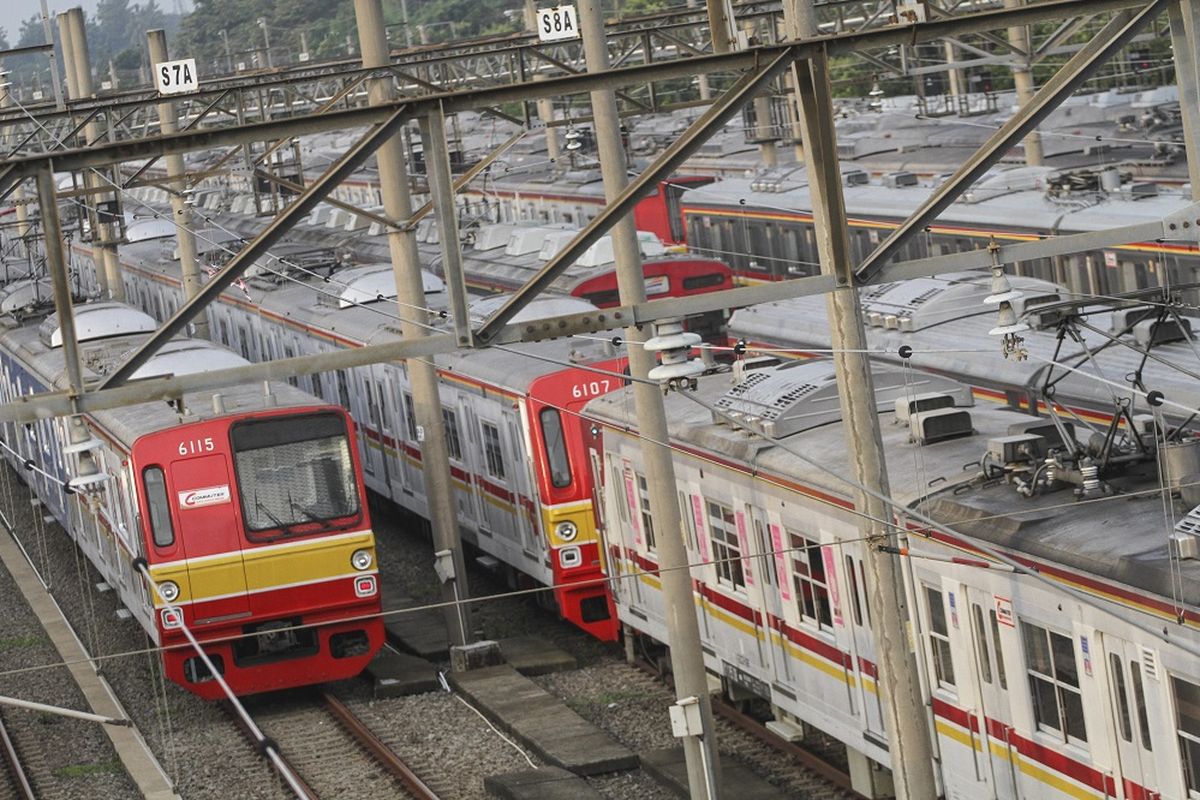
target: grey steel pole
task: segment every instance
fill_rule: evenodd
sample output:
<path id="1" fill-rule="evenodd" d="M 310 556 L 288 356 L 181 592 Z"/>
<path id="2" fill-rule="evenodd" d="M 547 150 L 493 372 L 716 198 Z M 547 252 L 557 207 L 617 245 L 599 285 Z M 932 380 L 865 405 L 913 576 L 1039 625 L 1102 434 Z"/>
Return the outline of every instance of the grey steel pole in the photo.
<path id="1" fill-rule="evenodd" d="M 1024 26 L 1013 26 L 1008 28 L 1008 39 L 1011 46 L 1020 51 L 1014 54 L 1014 62 L 1012 70 L 1018 105 L 1023 107 L 1034 97 L 1035 89 L 1031 67 L 1030 37 L 1028 28 Z M 1024 138 L 1025 158 L 1027 166 L 1042 166 L 1044 162 L 1043 148 L 1039 133 L 1034 129 Z M 1024 0 L 1004 0 L 1004 8 L 1018 8 L 1024 4 Z"/>
<path id="2" fill-rule="evenodd" d="M 548 158 L 557 166 L 561 156 L 557 133 L 552 126 L 554 119 L 553 100 L 548 97 L 536 100 L 538 116 L 545 128 L 545 134 Z M 524 9 L 524 17 L 526 26 L 529 31 L 536 31 L 536 0 L 525 0 Z M 535 61 L 535 71 L 532 78 L 535 82 L 545 80 L 546 76 L 537 71 Z"/>
<path id="3" fill-rule="evenodd" d="M 640 426 L 652 516 L 663 532 L 657 543 L 667 621 L 668 637 L 677 700 L 695 697 L 701 710 L 702 736 L 683 738 L 691 799 L 720 797 L 718 752 L 687 553 L 684 542 L 681 513 L 676 494 L 676 482 L 666 416 L 659 388 L 647 382 L 649 371 L 656 365 L 654 356 L 642 347 L 649 334 L 631 326 L 624 330 L 634 391 L 635 407 Z M 627 171 L 615 95 L 611 90 L 597 90 L 590 94 L 606 200 L 612 202 L 627 184 Z M 621 304 L 644 303 L 646 296 L 642 262 L 632 216 L 625 216 L 611 229 Z M 610 65 L 600 0 L 582 0 L 578 6 L 587 70 L 604 73 Z"/>
<path id="4" fill-rule="evenodd" d="M 876 495 L 888 496 L 889 489 L 864 328 L 858 292 L 853 285 L 853 261 L 850 253 L 835 134 L 832 98 L 826 62 L 824 56 L 794 63 L 803 126 L 816 239 L 822 273 L 834 277 L 839 288 L 827 295 L 832 345 L 848 448 L 853 457 L 854 478 L 873 492 L 856 492 L 855 507 L 866 515 L 858 520 L 865 541 L 868 597 L 873 636 L 876 645 L 877 689 L 882 698 L 893 778 L 898 800 L 923 800 L 937 796 L 925 698 L 907 636 L 907 601 L 898 557 L 881 551 L 878 546 L 889 543 L 887 521 L 892 518 L 892 509 Z"/>
<path id="5" fill-rule="evenodd" d="M 1200 134 L 1200 77 L 1197 67 L 1197 48 L 1200 35 L 1200 11 L 1195 0 L 1180 0 L 1169 7 L 1170 27 L 1183 128 L 1188 171 L 1193 201 L 1200 198 L 1200 151 L 1198 138 Z"/>
<path id="6" fill-rule="evenodd" d="M 444 117 L 440 109 L 420 119 L 421 135 L 424 147 L 426 173 L 430 188 L 443 260 L 443 271 L 450 299 L 450 311 L 459 345 L 470 346 L 472 338 L 462 263 L 462 255 L 449 155 L 445 135 Z"/>
<path id="7" fill-rule="evenodd" d="M 26 239 L 29 233 L 28 216 L 28 209 L 26 203 L 26 196 L 23 185 L 19 184 L 12 192 L 18 223 L 18 236 L 22 239 L 24 248 L 28 253 L 29 243 Z M 0 108 L 13 105 L 10 85 L 0 88 Z"/>
<path id="8" fill-rule="evenodd" d="M 450 467 L 436 369 L 431 359 L 409 359 L 407 365 L 417 425 L 425 432 L 421 445 L 424 481 L 436 551 L 451 550 L 455 576 L 442 584 L 447 628 L 451 645 L 462 646 L 472 641 L 467 602 L 469 595 L 467 577 L 450 476 Z M 419 259 L 413 231 L 404 226 L 389 230 L 388 239 L 397 289 L 402 335 L 407 341 L 428 336 L 428 316 Z M 401 138 L 397 133 L 376 151 L 385 214 L 393 221 L 406 221 L 412 216 L 411 197 Z M 390 65 L 381 0 L 354 0 L 363 67 L 370 68 Z M 395 99 L 391 76 L 372 79 L 369 86 L 369 97 L 372 104 L 384 103 Z"/>
<path id="9" fill-rule="evenodd" d="M 785 0 L 782 5 L 782 13 L 785 39 L 789 41 L 801 41 L 820 35 L 817 15 L 812 0 Z M 805 158 L 805 152 L 803 134 L 803 124 L 800 118 L 798 91 L 795 85 L 795 72 L 789 69 L 787 77 L 788 84 L 792 91 L 787 104 L 795 143 L 794 152 L 797 161 L 803 162 Z"/>
<path id="10" fill-rule="evenodd" d="M 734 30 L 733 28 L 734 18 L 729 0 L 706 0 L 706 7 L 709 19 L 713 50 L 714 53 L 726 53 L 732 51 L 733 47 Z"/>
<path id="11" fill-rule="evenodd" d="M 66 264 L 61 226 L 59 220 L 55 181 L 50 167 L 37 171 L 36 180 L 42 229 L 57 315 L 62 337 L 62 349 L 70 391 L 73 397 L 79 397 L 83 391 L 83 385 L 74 320 L 72 301 Z"/>
<path id="12" fill-rule="evenodd" d="M 759 139 L 759 148 L 764 168 L 774 168 L 778 162 L 778 157 L 776 144 L 779 134 L 773 129 L 772 120 L 772 102 L 771 91 L 767 90 L 753 99 L 753 107 L 756 120 L 754 136 Z M 743 31 L 749 39 L 755 35 L 757 22 L 753 20 L 745 20 L 742 24 Z"/>
<path id="13" fill-rule="evenodd" d="M 187 300 L 193 298 L 202 288 L 201 273 L 197 262 L 195 237 L 192 229 L 193 219 L 192 210 L 183 195 L 186 185 L 186 172 L 182 154 L 172 154 L 164 157 L 169 184 L 172 190 L 170 194 L 170 204 L 178 241 L 183 286 Z M 155 29 L 146 32 L 151 65 L 169 60 L 165 30 Z M 177 132 L 176 107 L 170 100 L 158 103 L 158 113 L 161 133 L 165 135 Z M 210 338 L 208 318 L 206 314 L 197 317 L 193 324 L 194 334 L 201 338 Z"/>
<path id="14" fill-rule="evenodd" d="M 64 60 L 75 73 L 76 93 L 72 99 L 93 97 L 94 91 L 83 13 L 79 6 L 66 11 L 65 15 L 70 34 L 70 53 L 64 41 Z M 116 249 L 112 242 L 112 226 L 107 223 L 101 223 L 94 205 L 97 194 L 90 194 L 95 249 L 99 251 L 100 257 L 97 261 L 97 276 L 102 271 L 105 277 L 101 288 L 114 300 L 125 301 L 125 293 Z M 84 133 L 87 143 L 107 141 L 107 136 L 97 121 L 93 120 L 86 125 Z M 105 184 L 91 169 L 85 172 L 85 186 L 94 189 L 102 188 Z"/>

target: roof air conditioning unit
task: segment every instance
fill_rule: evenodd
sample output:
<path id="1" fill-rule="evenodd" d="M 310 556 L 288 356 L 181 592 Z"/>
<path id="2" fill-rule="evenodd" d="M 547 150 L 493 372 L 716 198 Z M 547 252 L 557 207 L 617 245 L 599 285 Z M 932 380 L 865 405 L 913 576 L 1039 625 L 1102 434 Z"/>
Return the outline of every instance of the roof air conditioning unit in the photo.
<path id="1" fill-rule="evenodd" d="M 970 412 L 965 410 L 953 408 L 943 408 L 913 414 L 910 418 L 910 436 L 919 446 L 958 437 L 971 435 L 973 431 Z"/>
<path id="2" fill-rule="evenodd" d="M 1174 342 L 1185 341 L 1191 338 L 1191 330 L 1190 323 L 1186 318 L 1160 320 L 1142 320 L 1135 325 L 1133 331 L 1135 340 L 1140 346 L 1147 347 Z"/>
<path id="3" fill-rule="evenodd" d="M 953 395 L 937 392 L 929 392 L 914 395 L 910 397 L 897 397 L 895 401 L 895 417 L 897 422 L 908 424 L 912 415 L 916 413 L 954 407 L 955 401 Z"/>
<path id="4" fill-rule="evenodd" d="M 869 177 L 866 171 L 859 169 L 852 169 L 842 173 L 843 181 L 845 186 L 852 186 L 867 185 L 869 182 Z"/>
<path id="5" fill-rule="evenodd" d="M 1130 330 L 1139 322 L 1149 317 L 1157 316 L 1157 311 L 1153 308 L 1146 306 L 1136 306 L 1117 309 L 1112 312 L 1110 326 L 1110 333 L 1117 333 Z"/>
<path id="6" fill-rule="evenodd" d="M 1048 448 L 1055 447 L 1062 447 L 1064 443 L 1058 429 L 1050 419 L 1043 417 L 1034 417 L 1027 421 L 1010 424 L 1007 432 L 1010 436 L 1021 434 L 1033 434 L 1041 437 L 1046 440 Z M 1069 422 L 1062 422 L 1063 427 L 1071 438 L 1075 439 L 1074 425 Z"/>
<path id="7" fill-rule="evenodd" d="M 898 188 L 918 185 L 918 178 L 916 174 L 908 171 L 898 171 L 887 174 L 883 178 L 884 185 L 890 188 Z"/>

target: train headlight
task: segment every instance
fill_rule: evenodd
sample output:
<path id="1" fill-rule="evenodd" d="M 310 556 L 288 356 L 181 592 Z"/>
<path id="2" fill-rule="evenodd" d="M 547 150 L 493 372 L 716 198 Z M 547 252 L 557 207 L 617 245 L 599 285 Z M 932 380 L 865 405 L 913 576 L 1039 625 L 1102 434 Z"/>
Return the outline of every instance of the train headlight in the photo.
<path id="1" fill-rule="evenodd" d="M 572 521 L 564 521 L 557 524 L 555 531 L 557 536 L 562 540 L 566 542 L 573 541 L 578 534 L 578 528 Z"/>
<path id="2" fill-rule="evenodd" d="M 174 602 L 180 594 L 180 590 L 177 584 L 172 581 L 164 581 L 158 584 L 159 595 L 168 603 Z"/>
<path id="3" fill-rule="evenodd" d="M 373 559 L 371 552 L 365 549 L 355 550 L 351 558 L 351 563 L 354 568 L 360 571 L 365 571 L 372 565 Z"/>

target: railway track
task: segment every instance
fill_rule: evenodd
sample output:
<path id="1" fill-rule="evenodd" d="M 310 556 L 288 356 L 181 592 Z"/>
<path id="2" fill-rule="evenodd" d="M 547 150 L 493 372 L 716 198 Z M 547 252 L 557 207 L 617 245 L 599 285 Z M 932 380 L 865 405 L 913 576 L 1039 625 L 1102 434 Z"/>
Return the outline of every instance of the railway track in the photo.
<path id="1" fill-rule="evenodd" d="M 0 798 L 18 800 L 35 800 L 36 796 L 15 746 L 4 725 L 2 716 L 0 719 L 0 752 L 5 768 L 3 772 L 4 778 L 0 783 Z"/>
<path id="2" fill-rule="evenodd" d="M 416 800 L 439 800 L 437 796 L 412 769 L 359 719 L 349 707 L 328 691 L 323 691 L 295 699 L 274 699 L 270 704 L 254 709 L 251 714 L 265 737 L 277 745 L 277 751 L 297 779 L 298 789 L 292 793 L 313 800 L 351 796 L 364 800 L 406 797 Z M 253 744 L 257 741 L 235 716 L 240 729 Z"/>

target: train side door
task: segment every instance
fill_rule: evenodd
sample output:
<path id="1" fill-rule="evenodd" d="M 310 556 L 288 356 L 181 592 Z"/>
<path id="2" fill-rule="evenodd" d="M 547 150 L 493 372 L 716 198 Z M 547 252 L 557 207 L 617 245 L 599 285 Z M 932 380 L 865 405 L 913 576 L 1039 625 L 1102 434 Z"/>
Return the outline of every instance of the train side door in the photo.
<path id="1" fill-rule="evenodd" d="M 170 469 L 172 494 L 168 495 L 174 502 L 178 526 L 177 536 L 184 542 L 188 560 L 188 570 L 193 602 L 191 607 L 195 624 L 233 619 L 250 614 L 250 605 L 242 549 L 242 526 L 233 497 L 235 486 L 226 455 L 216 453 L 172 461 Z M 198 446 L 203 448 L 207 441 L 200 438 Z M 255 503 L 251 495 L 242 502 Z"/>
<path id="2" fill-rule="evenodd" d="M 763 658 L 774 680 L 785 684 L 789 678 L 787 668 L 787 655 L 782 634 L 779 630 L 778 621 L 784 618 L 779 589 L 779 579 L 774 550 L 771 543 L 766 515 L 760 508 L 747 504 L 746 517 L 751 548 L 753 552 L 752 569 L 756 584 L 755 599 L 762 614 L 766 640 L 763 644 Z"/>
<path id="3" fill-rule="evenodd" d="M 1119 763 L 1118 796 L 1126 798 L 1135 797 L 1156 797 L 1156 794 L 1145 795 L 1145 789 L 1151 790 L 1158 786 L 1147 705 L 1146 671 L 1144 649 L 1117 637 L 1097 632 L 1104 653 L 1113 723 L 1112 731 Z"/>
<path id="4" fill-rule="evenodd" d="M 983 761 L 982 773 L 992 785 L 994 797 L 1016 796 L 1016 754 L 1010 743 L 1011 715 L 1008 685 L 1010 680 L 1004 660 L 996 598 L 990 592 L 964 587 L 971 647 L 968 662 L 971 666 L 972 681 L 977 689 L 974 713 L 979 726 L 978 736 L 983 740 L 978 759 Z M 1004 613 L 1005 620 L 1011 619 L 1011 614 Z M 1001 607 L 1008 600 L 1001 599 Z"/>
<path id="5" fill-rule="evenodd" d="M 362 458 L 364 471 L 374 488 L 395 499 L 399 499 L 389 479 L 389 473 L 384 453 L 384 436 L 381 410 L 377 393 L 369 369 L 353 371 L 354 379 L 362 381 L 362 396 L 365 402 L 366 418 L 360 421 L 359 429 L 363 432 Z"/>
<path id="6" fill-rule="evenodd" d="M 389 494 L 395 498 L 401 498 L 401 492 L 412 495 L 411 487 L 404 479 L 401 463 L 402 457 L 402 441 L 398 433 L 403 423 L 401 415 L 401 400 L 390 380 L 390 376 L 383 370 L 373 365 L 366 370 L 365 377 L 368 390 L 373 396 L 376 411 L 379 451 L 379 457 L 383 467 L 383 476 L 389 488 Z"/>

